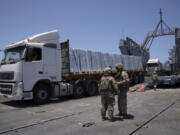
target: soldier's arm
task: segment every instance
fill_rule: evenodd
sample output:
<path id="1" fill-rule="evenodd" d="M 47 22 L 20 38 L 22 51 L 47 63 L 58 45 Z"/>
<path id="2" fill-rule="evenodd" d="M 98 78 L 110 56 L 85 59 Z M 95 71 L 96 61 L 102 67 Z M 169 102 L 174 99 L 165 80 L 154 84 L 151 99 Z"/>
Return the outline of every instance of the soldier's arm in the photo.
<path id="1" fill-rule="evenodd" d="M 98 90 L 100 94 L 101 91 L 101 85 L 100 85 L 102 78 L 101 78 L 99 82 L 99 85 Z"/>
<path id="2" fill-rule="evenodd" d="M 151 79 L 153 80 L 154 76 L 153 78 L 153 74 L 152 73 Z"/>
<path id="3" fill-rule="evenodd" d="M 117 83 L 120 85 L 128 85 L 129 83 L 129 78 L 127 73 L 125 72 L 123 72 L 122 75 L 123 80 Z"/>
<path id="4" fill-rule="evenodd" d="M 116 80 L 117 79 L 120 77 L 120 73 L 118 71 L 117 74 L 114 76 Z"/>
<path id="5" fill-rule="evenodd" d="M 112 86 L 115 92 L 119 91 L 118 90 L 118 88 L 117 83 L 113 77 L 112 76 L 111 82 L 112 80 Z"/>

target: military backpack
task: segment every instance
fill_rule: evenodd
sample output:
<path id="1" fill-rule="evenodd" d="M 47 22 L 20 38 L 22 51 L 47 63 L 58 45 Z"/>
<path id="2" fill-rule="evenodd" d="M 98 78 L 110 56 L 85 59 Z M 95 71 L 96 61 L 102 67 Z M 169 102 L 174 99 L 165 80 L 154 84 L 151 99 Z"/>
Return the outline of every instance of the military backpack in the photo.
<path id="1" fill-rule="evenodd" d="M 112 88 L 111 85 L 111 80 L 110 79 L 106 77 L 102 77 L 99 88 L 101 90 L 99 91 L 104 91 L 108 90 Z"/>

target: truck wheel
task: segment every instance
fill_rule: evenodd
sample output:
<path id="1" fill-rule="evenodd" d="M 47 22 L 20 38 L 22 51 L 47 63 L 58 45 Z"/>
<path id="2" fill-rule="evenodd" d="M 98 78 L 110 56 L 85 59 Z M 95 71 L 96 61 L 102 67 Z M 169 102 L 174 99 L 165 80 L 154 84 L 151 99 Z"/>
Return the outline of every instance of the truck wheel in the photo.
<path id="1" fill-rule="evenodd" d="M 34 98 L 33 99 L 36 104 L 44 104 L 48 102 L 49 100 L 50 94 L 50 90 L 49 92 L 50 88 L 48 85 L 42 84 L 40 84 L 36 86 L 34 90 Z"/>
<path id="2" fill-rule="evenodd" d="M 90 81 L 88 84 L 87 88 L 87 92 L 88 96 L 93 96 L 98 94 L 98 86 L 96 82 L 94 81 Z"/>
<path id="3" fill-rule="evenodd" d="M 83 97 L 85 92 L 84 88 L 81 84 L 77 84 L 74 89 L 74 97 L 77 98 L 82 98 Z"/>

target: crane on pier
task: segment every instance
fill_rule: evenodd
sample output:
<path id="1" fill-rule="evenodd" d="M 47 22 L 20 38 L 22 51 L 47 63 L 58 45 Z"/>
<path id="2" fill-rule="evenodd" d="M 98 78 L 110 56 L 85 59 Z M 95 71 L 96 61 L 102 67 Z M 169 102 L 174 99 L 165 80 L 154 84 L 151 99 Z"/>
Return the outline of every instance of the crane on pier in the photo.
<path id="1" fill-rule="evenodd" d="M 162 36 L 171 35 L 175 35 L 175 30 L 169 27 L 162 18 L 162 11 L 160 7 L 160 19 L 153 32 L 152 33 L 148 33 L 146 37 L 141 46 L 143 48 L 141 49 L 147 48 L 149 50 L 151 46 L 154 39 L 155 38 Z"/>
<path id="2" fill-rule="evenodd" d="M 132 39 L 128 37 L 126 37 L 126 40 L 122 39 L 120 41 L 119 47 L 122 54 L 127 55 L 142 56 L 143 65 L 144 65 L 145 67 L 146 63 L 150 57 L 150 55 L 149 50 L 151 46 L 154 39 L 161 36 L 171 35 L 175 35 L 175 29 L 173 29 L 166 24 L 162 17 L 162 11 L 160 7 L 160 19 L 158 23 L 153 31 L 154 32 L 149 32 L 142 43 L 143 44 L 139 44 L 137 43 Z"/>

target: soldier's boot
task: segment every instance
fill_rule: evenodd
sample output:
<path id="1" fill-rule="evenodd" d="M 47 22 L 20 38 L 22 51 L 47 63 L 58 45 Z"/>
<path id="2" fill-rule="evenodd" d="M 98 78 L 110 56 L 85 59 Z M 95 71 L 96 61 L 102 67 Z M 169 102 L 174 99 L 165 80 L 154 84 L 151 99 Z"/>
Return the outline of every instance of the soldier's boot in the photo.
<path id="1" fill-rule="evenodd" d="M 122 104 L 121 106 L 122 102 L 118 107 L 119 113 L 115 115 L 118 116 L 119 116 L 120 119 L 123 119 L 123 113 Z"/>
<path id="2" fill-rule="evenodd" d="M 127 113 L 124 113 L 123 116 L 124 119 L 128 118 L 128 117 Z"/>
<path id="3" fill-rule="evenodd" d="M 109 120 L 111 122 L 113 122 L 114 121 L 113 112 L 112 110 L 108 110 Z"/>
<path id="4" fill-rule="evenodd" d="M 123 115 L 123 118 L 127 118 L 128 116 L 127 112 L 125 111 Z"/>
<path id="5" fill-rule="evenodd" d="M 107 120 L 106 114 L 106 110 L 103 108 L 101 110 L 101 117 L 102 121 Z"/>
<path id="6" fill-rule="evenodd" d="M 158 86 L 154 85 L 154 91 L 156 91 L 156 87 Z"/>
<path id="7" fill-rule="evenodd" d="M 120 115 L 119 117 L 120 119 L 124 119 L 124 115 Z"/>
<path id="8" fill-rule="evenodd" d="M 118 99 L 118 107 L 119 113 L 115 114 L 115 116 L 122 116 L 122 111 L 121 106 L 120 99 Z"/>
<path id="9" fill-rule="evenodd" d="M 101 118 L 102 120 L 103 121 L 107 120 L 107 117 L 103 117 Z"/>
<path id="10" fill-rule="evenodd" d="M 116 114 L 115 115 L 115 116 L 122 117 L 123 117 L 122 113 L 120 112 Z"/>

